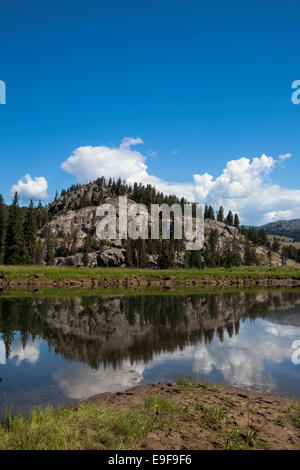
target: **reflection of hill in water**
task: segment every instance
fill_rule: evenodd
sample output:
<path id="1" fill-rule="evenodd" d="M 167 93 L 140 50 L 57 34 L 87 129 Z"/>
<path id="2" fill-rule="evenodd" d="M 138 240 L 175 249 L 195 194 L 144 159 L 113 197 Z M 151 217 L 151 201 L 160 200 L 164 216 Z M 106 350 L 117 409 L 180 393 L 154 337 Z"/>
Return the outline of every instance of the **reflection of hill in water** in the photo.
<path id="1" fill-rule="evenodd" d="M 271 311 L 269 312 L 267 317 L 268 321 L 282 325 L 287 325 L 291 326 L 300 327 L 300 305 L 295 305 L 295 308 L 290 308 L 286 309 L 283 311 Z"/>
<path id="2" fill-rule="evenodd" d="M 24 347 L 29 337 L 38 335 L 46 339 L 53 348 L 69 359 L 86 363 L 97 369 L 101 363 L 116 365 L 124 359 L 149 361 L 156 354 L 177 349 L 199 341 L 211 342 L 216 334 L 222 342 L 225 330 L 231 336 L 239 332 L 240 321 L 268 316 L 268 320 L 284 324 L 300 324 L 300 306 L 295 303 L 300 300 L 296 291 L 263 291 L 255 293 L 249 292 L 183 295 L 157 295 L 113 297 L 38 298 L 0 299 L 0 327 L 6 346 L 8 356 L 15 331 L 20 330 Z"/>

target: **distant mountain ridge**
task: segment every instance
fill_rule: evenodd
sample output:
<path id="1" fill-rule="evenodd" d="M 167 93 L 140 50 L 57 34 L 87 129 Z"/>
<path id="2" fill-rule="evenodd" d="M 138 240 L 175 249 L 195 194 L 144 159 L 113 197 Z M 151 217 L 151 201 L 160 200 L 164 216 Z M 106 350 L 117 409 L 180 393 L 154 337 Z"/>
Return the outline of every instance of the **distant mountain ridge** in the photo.
<path id="1" fill-rule="evenodd" d="M 268 223 L 256 228 L 265 230 L 268 234 L 289 237 L 294 239 L 294 241 L 300 241 L 300 219 L 293 219 L 289 220 L 281 220 L 274 222 Z"/>
<path id="2" fill-rule="evenodd" d="M 266 230 L 285 230 L 296 231 L 300 231 L 300 219 L 293 219 L 289 220 L 281 220 L 262 225 L 258 228 L 262 228 Z"/>

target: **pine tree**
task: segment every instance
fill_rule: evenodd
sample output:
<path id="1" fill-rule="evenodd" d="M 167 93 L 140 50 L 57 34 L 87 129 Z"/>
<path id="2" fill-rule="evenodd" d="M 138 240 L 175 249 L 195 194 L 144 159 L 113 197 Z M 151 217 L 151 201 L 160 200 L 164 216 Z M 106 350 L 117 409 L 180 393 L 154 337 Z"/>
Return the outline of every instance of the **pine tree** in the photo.
<path id="1" fill-rule="evenodd" d="M 161 251 L 158 261 L 158 264 L 161 269 L 166 269 L 171 267 L 174 266 L 174 259 L 175 257 L 174 248 L 172 248 L 172 244 L 167 240 L 162 240 Z"/>
<path id="2" fill-rule="evenodd" d="M 286 265 L 287 257 L 287 251 L 285 246 L 283 246 L 281 252 L 281 258 L 282 266 Z"/>
<path id="3" fill-rule="evenodd" d="M 222 222 L 224 222 L 224 211 L 223 206 L 220 206 L 219 210 L 217 214 L 217 221 Z"/>
<path id="4" fill-rule="evenodd" d="M 239 245 L 238 243 L 238 239 L 234 237 L 232 244 L 232 264 L 235 266 L 240 266 L 242 263 L 242 259 L 240 253 Z"/>
<path id="5" fill-rule="evenodd" d="M 185 251 L 185 255 L 184 260 L 186 270 L 188 268 L 190 268 L 191 264 L 191 251 L 189 250 L 187 251 Z"/>
<path id="6" fill-rule="evenodd" d="M 222 266 L 229 268 L 233 265 L 233 257 L 230 245 L 228 243 L 223 253 L 222 260 Z"/>
<path id="7" fill-rule="evenodd" d="M 71 253 L 72 255 L 76 254 L 77 250 L 78 233 L 77 229 L 72 232 L 71 241 Z M 100 242 L 101 244 L 101 241 Z"/>
<path id="8" fill-rule="evenodd" d="M 24 226 L 24 247 L 25 257 L 24 262 L 27 264 L 35 264 L 36 260 L 36 236 L 37 230 L 36 215 L 33 203 L 32 199 L 25 217 Z"/>
<path id="9" fill-rule="evenodd" d="M 233 215 L 231 210 L 229 210 L 229 211 L 226 218 L 226 224 L 232 226 L 233 224 Z"/>
<path id="10" fill-rule="evenodd" d="M 269 243 L 267 248 L 268 250 L 268 256 L 269 262 L 269 266 L 272 266 L 272 247 L 271 243 Z"/>
<path id="11" fill-rule="evenodd" d="M 208 218 L 214 220 L 215 220 L 215 216 L 213 207 L 211 206 L 209 206 L 208 209 Z"/>
<path id="12" fill-rule="evenodd" d="M 237 228 L 239 228 L 240 224 L 239 219 L 239 217 L 237 213 L 235 213 L 234 218 L 234 226 Z"/>
<path id="13" fill-rule="evenodd" d="M 244 262 L 245 265 L 250 266 L 248 265 L 258 264 L 258 260 L 256 254 L 256 253 L 253 247 L 251 247 L 250 243 L 251 242 L 247 239 L 245 243 Z"/>
<path id="14" fill-rule="evenodd" d="M 9 208 L 8 220 L 7 224 L 5 245 L 5 249 L 4 260 L 5 264 L 14 265 L 22 264 L 24 262 L 23 258 L 24 246 L 23 236 L 22 217 L 21 210 L 19 206 L 19 200 L 18 193 L 15 193 L 12 204 Z"/>
<path id="15" fill-rule="evenodd" d="M 126 256 L 125 260 L 127 268 L 128 267 L 132 267 L 134 263 L 133 260 L 133 253 L 132 242 L 130 238 L 128 238 L 126 242 Z"/>
<path id="16" fill-rule="evenodd" d="M 43 252 L 41 239 L 39 238 L 36 244 L 36 264 L 38 265 L 42 265 L 43 263 Z"/>
<path id="17" fill-rule="evenodd" d="M 48 211 L 46 207 L 43 207 L 41 201 L 39 201 L 39 203 L 35 211 L 36 213 L 36 219 L 37 229 L 40 230 L 48 221 L 49 220 Z"/>
<path id="18" fill-rule="evenodd" d="M 49 266 L 53 266 L 55 263 L 55 252 L 54 239 L 53 235 L 50 230 L 48 230 L 47 237 L 47 245 L 46 264 Z"/>
<path id="19" fill-rule="evenodd" d="M 91 244 L 90 233 L 85 239 L 84 243 L 83 254 L 83 265 L 86 267 L 90 266 L 89 265 L 89 253 L 91 248 Z"/>
<path id="20" fill-rule="evenodd" d="M 208 245 L 205 252 L 205 264 L 209 267 L 215 267 L 219 265 L 220 263 L 220 259 L 217 248 L 219 235 L 218 230 L 211 230 L 210 235 L 209 233 Z"/>
<path id="21" fill-rule="evenodd" d="M 0 264 L 3 264 L 4 260 L 5 241 L 6 227 L 6 210 L 4 202 L 4 200 L 1 194 L 0 195 Z"/>
<path id="22" fill-rule="evenodd" d="M 189 263 L 189 267 L 195 268 L 199 268 L 198 269 L 202 267 L 201 253 L 200 250 L 191 250 L 190 252 Z"/>
<path id="23" fill-rule="evenodd" d="M 147 258 L 145 242 L 144 240 L 141 240 L 139 246 L 139 255 L 138 253 L 139 261 L 139 267 L 142 268 L 146 268 L 147 266 Z"/>
<path id="24" fill-rule="evenodd" d="M 280 244 L 278 240 L 276 239 L 275 239 L 272 245 L 272 250 L 277 253 L 279 253 L 280 248 Z"/>

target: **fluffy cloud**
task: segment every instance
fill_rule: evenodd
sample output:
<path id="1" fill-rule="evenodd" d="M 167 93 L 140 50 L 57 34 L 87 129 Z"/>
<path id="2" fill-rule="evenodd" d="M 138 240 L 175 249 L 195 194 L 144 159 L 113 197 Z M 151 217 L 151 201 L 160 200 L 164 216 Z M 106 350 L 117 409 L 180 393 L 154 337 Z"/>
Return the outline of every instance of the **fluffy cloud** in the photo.
<path id="1" fill-rule="evenodd" d="M 16 191 L 23 200 L 31 200 L 29 199 L 47 201 L 51 198 L 47 193 L 48 185 L 47 180 L 43 177 L 36 177 L 32 179 L 28 173 L 24 178 L 19 179 L 18 183 L 13 185 L 10 191 L 10 196 L 13 196 Z"/>
<path id="2" fill-rule="evenodd" d="M 290 153 L 285 153 L 287 154 L 282 154 L 278 156 L 278 159 L 281 161 L 283 161 L 292 157 L 292 154 Z"/>
<path id="3" fill-rule="evenodd" d="M 223 204 L 225 211 L 231 209 L 239 213 L 242 222 L 248 224 L 260 224 L 285 218 L 293 218 L 300 217 L 300 190 L 287 189 L 275 184 L 270 181 L 270 175 L 276 166 L 280 169 L 281 163 L 292 157 L 290 153 L 282 154 L 276 159 L 270 156 L 264 155 L 250 159 L 245 157 L 229 161 L 219 176 L 215 178 L 208 173 L 194 174 L 192 183 L 169 182 L 149 173 L 146 161 L 147 157 L 133 147 L 144 142 L 140 138 L 124 138 L 119 147 L 99 146 L 95 147 L 85 146 L 77 148 L 69 158 L 60 166 L 69 173 L 77 176 L 79 182 L 86 183 L 100 176 L 116 178 L 120 177 L 130 183 L 139 182 L 156 186 L 159 190 L 165 193 L 173 193 L 192 201 L 196 201 L 203 204 L 207 202 L 217 208 Z"/>
<path id="4" fill-rule="evenodd" d="M 119 147 L 115 148 L 106 146 L 99 146 L 95 147 L 87 146 L 78 147 L 69 158 L 61 165 L 62 169 L 69 173 L 77 176 L 79 182 L 86 183 L 99 177 L 103 176 L 106 178 L 118 178 L 120 177 L 130 183 L 136 182 L 146 184 L 151 184 L 157 187 L 161 191 L 168 193 L 175 193 L 191 200 L 193 197 L 193 184 L 185 184 L 168 182 L 148 173 L 148 168 L 146 164 L 146 157 L 139 151 L 132 149 L 133 146 L 144 143 L 141 138 L 124 138 Z"/>
<path id="5" fill-rule="evenodd" d="M 145 163 L 146 158 L 140 152 L 131 149 L 131 146 L 144 143 L 140 138 L 135 139 L 125 138 L 118 148 L 103 146 L 92 147 L 90 146 L 82 146 L 76 149 L 73 153 L 61 166 L 68 173 L 76 175 L 81 183 L 86 183 L 100 176 L 116 178 L 120 177 L 129 181 L 143 181 L 148 178 L 147 167 Z"/>
<path id="6" fill-rule="evenodd" d="M 215 179 L 207 173 L 194 175 L 195 195 L 196 200 L 202 203 L 206 202 L 210 203 L 216 207 L 223 205 L 225 210 L 232 209 L 240 214 L 242 221 L 249 224 L 256 224 L 269 222 L 284 218 L 300 217 L 300 190 L 287 189 L 275 184 L 270 181 L 269 175 L 274 169 L 278 162 L 288 158 L 287 154 L 282 158 L 277 160 L 270 156 L 263 155 L 259 158 L 256 157 L 251 160 L 247 158 L 242 158 L 228 162 L 220 175 Z"/>

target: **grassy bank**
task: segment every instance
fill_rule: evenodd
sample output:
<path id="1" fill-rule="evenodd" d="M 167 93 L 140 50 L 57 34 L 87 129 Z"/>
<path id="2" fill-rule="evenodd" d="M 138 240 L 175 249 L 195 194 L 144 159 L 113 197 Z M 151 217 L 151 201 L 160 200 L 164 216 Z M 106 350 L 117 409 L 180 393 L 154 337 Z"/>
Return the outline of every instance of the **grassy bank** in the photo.
<path id="1" fill-rule="evenodd" d="M 49 408 L 33 410 L 29 416 L 8 417 L 0 427 L 0 449 L 154 449 L 158 450 L 165 449 L 300 449 L 300 402 L 277 396 L 265 395 L 231 388 L 181 380 L 176 384 L 161 384 L 137 387 L 125 393 L 101 395 L 71 408 L 62 408 L 55 410 Z"/>
<path id="2" fill-rule="evenodd" d="M 244 266 L 240 267 L 224 268 L 188 269 L 174 269 L 160 270 L 125 268 L 77 268 L 75 267 L 63 268 L 39 266 L 0 266 L 0 273 L 10 281 L 27 281 L 31 280 L 50 281 L 61 281 L 116 280 L 120 281 L 134 279 L 137 277 L 142 281 L 158 281 L 164 278 L 172 278 L 178 281 L 195 280 L 199 280 L 209 277 L 214 280 L 219 280 L 225 278 L 231 280 L 241 279 L 239 280 L 258 278 L 289 278 L 300 279 L 300 269 L 295 267 L 290 267 L 286 266 L 282 267 Z"/>

